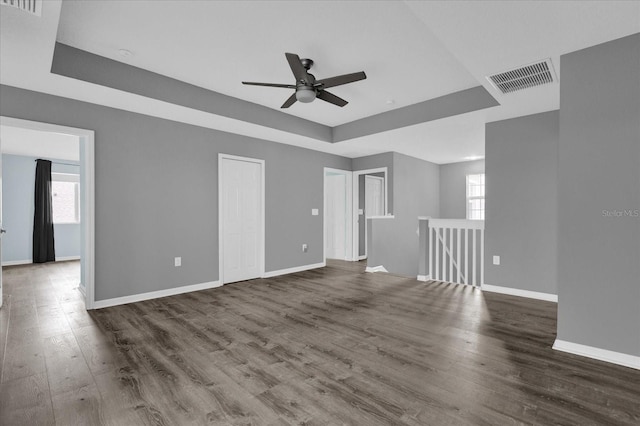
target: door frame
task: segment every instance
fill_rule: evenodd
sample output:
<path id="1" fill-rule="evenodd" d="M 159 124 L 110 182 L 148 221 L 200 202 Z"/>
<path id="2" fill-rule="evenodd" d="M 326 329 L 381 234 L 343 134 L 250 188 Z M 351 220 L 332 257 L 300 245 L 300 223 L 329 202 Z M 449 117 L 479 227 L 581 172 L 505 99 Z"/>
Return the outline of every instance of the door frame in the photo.
<path id="1" fill-rule="evenodd" d="M 367 246 L 367 242 L 368 238 L 367 233 L 366 215 L 364 216 L 365 224 L 365 251 L 363 256 L 359 256 L 359 228 L 358 224 L 359 216 L 359 180 L 360 176 L 375 173 L 384 173 L 384 216 L 388 215 L 388 167 L 379 167 L 370 169 L 354 171 L 353 174 L 353 209 L 353 222 L 352 226 L 353 234 L 353 260 L 361 260 L 367 258 L 368 253 Z"/>
<path id="2" fill-rule="evenodd" d="M 265 167 L 265 160 L 228 154 L 220 153 L 218 155 L 218 251 L 218 267 L 219 275 L 218 279 L 221 285 L 224 285 L 224 264 L 223 217 L 223 196 L 224 180 L 222 170 L 222 165 L 224 160 L 230 160 L 250 162 L 255 163 L 260 165 L 261 184 L 260 187 L 260 226 L 259 239 L 260 237 L 259 248 L 260 252 L 258 256 L 259 260 L 259 275 L 262 279 L 265 274 L 265 247 L 266 243 L 265 236 Z"/>
<path id="3" fill-rule="evenodd" d="M 323 172 L 323 226 L 322 230 L 323 234 L 323 261 L 326 266 L 326 246 L 327 242 L 326 237 L 326 230 L 327 207 L 326 203 L 327 189 L 327 172 L 342 174 L 346 176 L 345 190 L 346 192 L 346 216 L 345 221 L 347 240 L 347 245 L 345 248 L 345 260 L 350 261 L 355 260 L 352 256 L 354 243 L 352 230 L 353 222 L 348 218 L 352 215 L 353 203 L 349 203 L 349 201 L 352 197 L 353 177 L 353 171 L 324 167 Z"/>
<path id="4" fill-rule="evenodd" d="M 384 198 L 383 215 L 386 216 L 387 207 L 386 194 L 386 184 L 385 186 L 386 181 L 385 177 L 374 176 L 367 174 L 364 176 L 365 182 L 365 213 L 364 217 L 365 221 L 365 240 L 364 255 L 359 257 L 360 260 L 368 258 L 368 234 L 366 222 L 367 218 L 366 206 L 367 202 L 366 183 L 367 179 L 370 179 L 382 181 L 383 195 Z"/>
<path id="5" fill-rule="evenodd" d="M 81 279 L 84 284 L 84 289 L 79 285 L 79 290 L 85 294 L 85 308 L 89 310 L 94 309 L 95 303 L 95 132 L 92 130 L 26 120 L 3 116 L 0 116 L 0 124 L 8 126 L 46 132 L 63 133 L 77 136 L 84 149 L 84 154 L 80 159 L 81 171 L 84 165 L 84 173 L 80 182 L 84 190 L 84 206 L 85 215 L 81 219 L 81 223 L 84 233 L 84 251 L 81 250 L 81 258 L 84 263 L 84 275 Z"/>

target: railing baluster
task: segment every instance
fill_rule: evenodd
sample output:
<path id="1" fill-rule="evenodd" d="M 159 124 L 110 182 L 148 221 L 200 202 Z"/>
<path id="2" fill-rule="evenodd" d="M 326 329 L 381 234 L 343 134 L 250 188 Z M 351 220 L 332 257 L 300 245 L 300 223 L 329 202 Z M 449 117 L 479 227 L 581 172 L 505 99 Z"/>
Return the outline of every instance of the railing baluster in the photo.
<path id="1" fill-rule="evenodd" d="M 461 255 L 460 257 L 461 249 L 460 245 L 461 243 L 461 234 L 460 236 L 461 229 L 457 227 L 456 232 L 456 239 L 457 243 L 456 248 L 456 262 L 457 278 L 456 282 L 461 284 Z"/>
<path id="2" fill-rule="evenodd" d="M 476 264 L 476 251 L 477 239 L 475 229 L 472 233 L 472 245 L 473 243 L 472 250 L 472 261 L 473 265 L 472 268 L 473 274 L 472 281 L 471 281 L 473 285 L 477 285 Z"/>
<path id="3" fill-rule="evenodd" d="M 465 229 L 464 232 L 464 239 L 465 261 L 465 284 L 469 284 L 469 269 L 468 265 L 469 243 L 469 229 Z"/>
<path id="4" fill-rule="evenodd" d="M 433 257 L 433 253 L 432 249 L 433 245 L 432 241 L 433 235 L 433 229 L 429 223 L 427 230 L 428 229 L 427 233 L 428 237 L 428 259 L 429 271 L 429 275 L 431 279 L 435 279 L 433 268 L 433 263 L 432 261 Z"/>
<path id="5" fill-rule="evenodd" d="M 484 272 L 485 268 L 484 261 L 484 231 L 485 230 L 481 229 L 479 230 L 480 234 L 480 266 L 481 270 L 480 277 L 480 285 L 481 287 L 484 283 Z"/>
<path id="6" fill-rule="evenodd" d="M 446 281 L 447 279 L 447 228 L 441 228 L 442 230 L 442 239 L 441 237 L 440 241 L 442 244 L 442 281 Z"/>
<path id="7" fill-rule="evenodd" d="M 448 250 L 449 264 L 449 282 L 453 282 L 453 255 L 452 257 L 453 251 L 453 227 L 449 228 Z"/>
<path id="8" fill-rule="evenodd" d="M 434 279 L 439 280 L 440 280 L 439 259 L 440 244 L 439 239 L 439 228 L 434 228 L 435 232 L 435 275 Z"/>

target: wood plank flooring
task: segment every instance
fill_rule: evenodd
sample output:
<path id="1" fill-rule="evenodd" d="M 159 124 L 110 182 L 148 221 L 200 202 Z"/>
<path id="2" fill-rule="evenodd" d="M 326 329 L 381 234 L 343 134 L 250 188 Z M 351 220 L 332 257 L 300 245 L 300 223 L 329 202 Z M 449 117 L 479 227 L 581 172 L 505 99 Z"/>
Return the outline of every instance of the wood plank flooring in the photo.
<path id="1" fill-rule="evenodd" d="M 363 263 L 330 262 L 326 268 L 274 278 L 237 283 L 215 289 L 86 312 L 77 287 L 79 272 L 78 262 L 4 268 L 5 305 L 0 311 L 0 425 L 199 425 L 515 425 L 519 424 L 606 425 L 640 425 L 640 372 L 551 350 L 556 331 L 556 304 L 483 292 L 467 287 L 435 282 L 424 283 L 391 275 L 363 273 Z"/>

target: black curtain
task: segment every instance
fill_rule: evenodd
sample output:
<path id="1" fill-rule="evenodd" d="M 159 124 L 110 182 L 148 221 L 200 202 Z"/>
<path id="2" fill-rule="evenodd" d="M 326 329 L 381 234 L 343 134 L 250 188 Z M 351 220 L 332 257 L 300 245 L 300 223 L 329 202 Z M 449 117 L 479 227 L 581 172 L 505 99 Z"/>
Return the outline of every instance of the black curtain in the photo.
<path id="1" fill-rule="evenodd" d="M 33 263 L 43 263 L 51 261 L 55 261 L 54 236 L 53 219 L 52 196 L 51 173 L 51 161 L 39 159 L 36 162 L 35 187 L 35 206 L 33 236 Z"/>

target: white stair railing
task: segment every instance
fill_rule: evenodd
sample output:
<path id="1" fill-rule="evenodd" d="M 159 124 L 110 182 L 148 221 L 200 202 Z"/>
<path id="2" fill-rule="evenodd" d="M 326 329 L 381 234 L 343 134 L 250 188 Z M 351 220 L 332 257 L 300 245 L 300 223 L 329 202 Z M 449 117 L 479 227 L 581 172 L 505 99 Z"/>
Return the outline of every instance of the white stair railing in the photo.
<path id="1" fill-rule="evenodd" d="M 480 286 L 484 283 L 484 221 L 476 220 L 450 219 L 435 219 L 429 218 L 427 231 L 428 245 L 428 255 L 429 274 L 431 279 L 469 285 Z"/>

